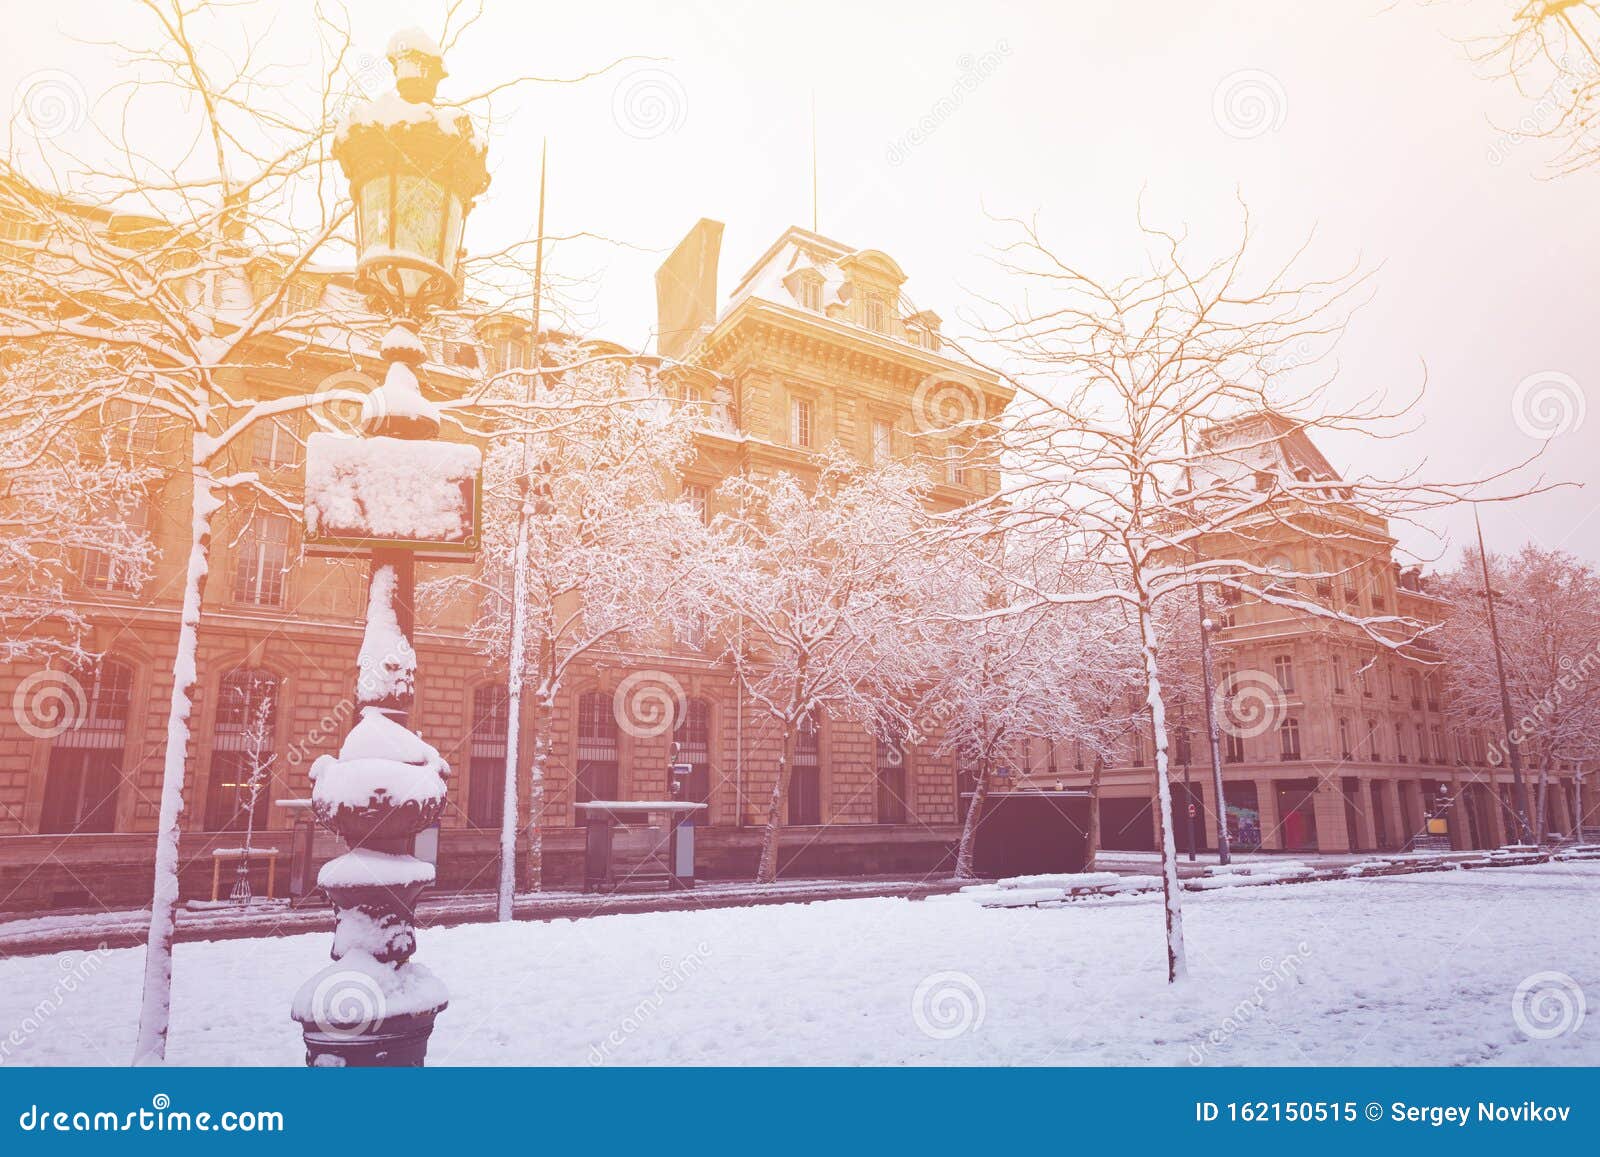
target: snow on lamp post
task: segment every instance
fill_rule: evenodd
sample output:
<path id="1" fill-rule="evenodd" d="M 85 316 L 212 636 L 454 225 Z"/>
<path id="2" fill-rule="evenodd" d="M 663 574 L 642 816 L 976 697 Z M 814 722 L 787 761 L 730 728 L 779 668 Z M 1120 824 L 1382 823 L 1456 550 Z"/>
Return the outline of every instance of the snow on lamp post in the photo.
<path id="1" fill-rule="evenodd" d="M 388 48 L 397 89 L 355 108 L 339 128 L 332 151 L 351 183 L 357 230 L 357 285 L 393 324 L 380 345 L 385 377 L 362 401 L 361 438 L 320 431 L 307 441 L 305 520 L 308 554 L 371 557 L 367 620 L 358 659 L 357 720 L 336 756 L 323 755 L 311 767 L 313 811 L 320 823 L 342 837 L 349 850 L 325 864 L 318 877 L 337 911 L 331 963 L 298 988 L 290 1015 L 303 1027 L 308 1065 L 415 1066 L 422 1065 L 435 1018 L 447 1005 L 448 991 L 423 965 L 413 963 L 415 901 L 435 869 L 411 854 L 417 834 L 437 821 L 445 805 L 448 764 L 409 725 L 415 678 L 413 591 L 417 555 L 462 560 L 477 549 L 482 454 L 473 446 L 438 440 L 440 413 L 421 393 L 416 370 L 427 357 L 417 331 L 431 310 L 454 302 L 463 220 L 488 181 L 484 147 L 465 112 L 434 105 L 435 89 L 445 73 L 439 48 L 423 33 L 412 30 L 396 34 Z"/>

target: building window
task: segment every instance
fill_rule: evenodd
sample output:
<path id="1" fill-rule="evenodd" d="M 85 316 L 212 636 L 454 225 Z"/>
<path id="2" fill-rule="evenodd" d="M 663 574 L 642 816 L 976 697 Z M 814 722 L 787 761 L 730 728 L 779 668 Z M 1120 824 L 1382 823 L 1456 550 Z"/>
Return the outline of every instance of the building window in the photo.
<path id="1" fill-rule="evenodd" d="M 137 589 L 137 575 L 125 560 L 118 559 L 109 551 L 86 547 L 81 553 L 80 574 L 85 586 L 104 591 L 132 592 Z M 131 530 L 144 531 L 148 528 L 148 504 L 140 500 L 128 508 L 123 517 L 124 524 Z"/>
<path id="2" fill-rule="evenodd" d="M 492 372 L 501 373 L 511 370 L 527 368 L 530 360 L 528 343 L 518 335 L 510 333 L 502 333 L 493 340 L 489 350 Z"/>
<path id="3" fill-rule="evenodd" d="M 1394 738 L 1396 758 L 1399 763 L 1409 763 L 1408 754 L 1405 745 L 1402 724 L 1394 723 Z"/>
<path id="4" fill-rule="evenodd" d="M 1381 762 L 1381 752 L 1376 721 L 1369 718 L 1366 722 L 1366 726 L 1369 748 L 1369 757 L 1372 762 Z"/>
<path id="5" fill-rule="evenodd" d="M 792 825 L 815 825 L 821 823 L 820 776 L 820 746 L 817 722 L 809 715 L 798 723 L 794 745 L 794 765 L 791 770 L 788 794 L 788 823 Z"/>
<path id="6" fill-rule="evenodd" d="M 290 280 L 283 288 L 278 307 L 281 315 L 288 316 L 311 311 L 316 308 L 320 301 L 322 291 L 320 286 L 314 283 L 300 280 Z"/>
<path id="7" fill-rule="evenodd" d="M 501 827 L 504 811 L 504 794 L 509 723 L 509 696 L 505 684 L 492 684 L 478 687 L 472 695 L 467 800 L 467 821 L 470 827 L 496 829 Z"/>
<path id="8" fill-rule="evenodd" d="M 680 802 L 709 803 L 711 786 L 710 740 L 711 734 L 711 714 L 709 702 L 695 697 L 686 701 L 677 722 L 674 734 L 677 762 L 688 764 L 691 770 L 679 798 Z M 710 817 L 709 808 L 693 813 L 691 821 L 699 826 L 710 822 Z"/>
<path id="9" fill-rule="evenodd" d="M 1443 764 L 1447 761 L 1445 741 L 1442 726 L 1435 725 L 1431 728 L 1432 740 L 1432 748 L 1434 757 L 1438 763 Z"/>
<path id="10" fill-rule="evenodd" d="M 1280 689 L 1287 694 L 1292 694 L 1295 690 L 1294 669 L 1292 656 L 1287 654 L 1274 656 L 1274 674 Z"/>
<path id="11" fill-rule="evenodd" d="M 158 449 L 161 420 L 161 412 L 144 404 L 122 399 L 113 399 L 106 406 L 106 420 L 112 448 L 125 452 L 132 451 L 148 452 Z"/>
<path id="12" fill-rule="evenodd" d="M 1280 743 L 1280 755 L 1283 761 L 1299 761 L 1301 757 L 1301 750 L 1300 727 L 1298 719 L 1293 716 L 1287 716 L 1279 727 Z"/>
<path id="13" fill-rule="evenodd" d="M 223 676 L 219 688 L 204 827 L 209 831 L 242 831 L 248 826 L 264 828 L 271 796 L 270 783 L 275 754 L 274 729 L 277 706 L 277 679 L 266 671 L 238 667 Z"/>
<path id="14" fill-rule="evenodd" d="M 810 400 L 794 396 L 791 400 L 790 415 L 790 439 L 792 444 L 799 447 L 811 447 L 813 443 L 813 406 Z"/>
<path id="15" fill-rule="evenodd" d="M 581 803 L 596 800 L 616 800 L 618 790 L 618 729 L 611 696 L 598 692 L 589 692 L 579 697 L 578 716 L 576 794 L 575 802 Z M 585 812 L 578 811 L 575 816 L 575 823 L 586 824 Z"/>
<path id="16" fill-rule="evenodd" d="M 262 420 L 256 423 L 253 432 L 252 462 L 257 468 L 276 469 L 294 465 L 298 457 L 298 443 L 292 417 L 281 417 Z"/>
<path id="17" fill-rule="evenodd" d="M 1346 689 L 1344 662 L 1341 656 L 1336 654 L 1330 658 L 1333 689 L 1336 693 L 1343 693 Z"/>
<path id="18" fill-rule="evenodd" d="M 1340 758 L 1346 760 L 1352 759 L 1353 750 L 1351 746 L 1349 720 L 1342 717 L 1338 721 L 1338 734 Z"/>
<path id="19" fill-rule="evenodd" d="M 1224 761 L 1231 764 L 1244 762 L 1245 758 L 1244 742 L 1242 737 L 1229 731 L 1224 733 Z"/>
<path id="20" fill-rule="evenodd" d="M 1364 664 L 1357 670 L 1356 679 L 1362 696 L 1370 698 L 1372 694 L 1370 664 Z"/>
<path id="21" fill-rule="evenodd" d="M 684 487 L 683 495 L 685 500 L 703 524 L 710 524 L 709 494 L 708 488 L 701 484 L 689 484 Z"/>
<path id="22" fill-rule="evenodd" d="M 814 277 L 805 277 L 800 280 L 799 287 L 799 297 L 801 306 L 808 310 L 821 312 L 821 285 Z"/>
<path id="23" fill-rule="evenodd" d="M 883 299 L 876 295 L 869 295 L 866 300 L 865 306 L 867 327 L 875 332 L 883 333 L 887 331 L 886 320 L 886 311 Z"/>
<path id="24" fill-rule="evenodd" d="M 964 448 L 951 442 L 946 447 L 946 480 L 951 485 L 964 487 L 967 483 L 967 471 L 965 463 L 966 452 Z"/>
<path id="25" fill-rule="evenodd" d="M 1417 672 L 1413 671 L 1408 673 L 1407 677 L 1410 700 L 1410 706 L 1414 709 L 1419 709 L 1422 705 L 1420 677 Z"/>
<path id="26" fill-rule="evenodd" d="M 889 734 L 877 736 L 875 750 L 875 763 L 877 782 L 877 822 L 881 824 L 902 824 L 907 822 L 908 810 L 905 796 L 907 787 L 905 740 L 903 731 L 895 725 L 886 725 Z"/>
<path id="27" fill-rule="evenodd" d="M 887 463 L 893 459 L 893 423 L 887 419 L 874 419 L 872 426 L 872 458 L 875 463 Z"/>
<path id="28" fill-rule="evenodd" d="M 84 714 L 54 739 L 49 758 L 39 830 L 41 834 L 66 834 L 75 832 L 108 833 L 115 831 L 119 790 L 122 779 L 127 724 L 131 707 L 133 674 L 131 666 L 105 659 L 94 670 L 86 688 Z"/>
<path id="29" fill-rule="evenodd" d="M 262 606 L 283 606 L 285 575 L 288 564 L 289 519 L 284 515 L 257 513 L 252 516 L 246 531 L 237 544 L 233 593 L 234 601 Z"/>

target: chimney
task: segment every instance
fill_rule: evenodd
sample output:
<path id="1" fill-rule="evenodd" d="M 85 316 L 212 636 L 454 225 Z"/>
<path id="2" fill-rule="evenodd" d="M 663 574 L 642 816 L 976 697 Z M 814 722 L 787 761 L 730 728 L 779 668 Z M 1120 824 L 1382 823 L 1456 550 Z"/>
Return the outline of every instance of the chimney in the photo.
<path id="1" fill-rule="evenodd" d="M 702 218 L 688 233 L 657 271 L 655 276 L 658 307 L 657 353 L 665 358 L 678 359 L 691 349 L 701 332 L 715 321 L 717 306 L 717 272 L 723 223 Z"/>

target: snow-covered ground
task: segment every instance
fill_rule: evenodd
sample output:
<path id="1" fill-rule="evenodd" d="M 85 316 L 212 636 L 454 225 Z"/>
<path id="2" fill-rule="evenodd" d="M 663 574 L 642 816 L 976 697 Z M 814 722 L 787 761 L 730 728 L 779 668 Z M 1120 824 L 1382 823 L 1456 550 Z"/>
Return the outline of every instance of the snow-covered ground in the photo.
<path id="1" fill-rule="evenodd" d="M 425 932 L 418 958 L 443 977 L 454 997 L 432 1037 L 431 1064 L 1480 1064 L 1600 1064 L 1600 864 L 1552 865 L 1191 893 L 1184 898 L 1192 979 L 1173 990 L 1166 985 L 1158 897 L 1117 897 L 1052 908 L 987 908 L 959 896 L 919 902 L 887 899 L 608 916 L 576 921 L 462 926 Z M 286 1014 L 296 985 L 324 964 L 330 936 L 179 944 L 169 1062 L 180 1064 L 300 1064 L 299 1032 Z M 126 1064 L 133 1044 L 141 950 L 0 960 L 0 1059 L 9 1064 Z"/>

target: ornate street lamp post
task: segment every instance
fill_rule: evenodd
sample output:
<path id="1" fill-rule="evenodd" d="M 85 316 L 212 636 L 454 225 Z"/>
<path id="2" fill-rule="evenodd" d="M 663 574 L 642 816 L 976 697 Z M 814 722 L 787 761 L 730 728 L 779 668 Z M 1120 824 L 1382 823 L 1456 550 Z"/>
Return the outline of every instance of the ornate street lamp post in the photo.
<path id="1" fill-rule="evenodd" d="M 455 301 L 462 226 L 474 200 L 488 185 L 485 151 L 464 111 L 435 107 L 434 93 L 445 72 L 439 50 L 423 32 L 397 33 L 387 48 L 397 88 L 355 109 L 339 129 L 332 152 L 351 182 L 357 229 L 357 284 L 392 324 L 381 345 L 385 378 L 363 398 L 360 438 L 318 432 L 307 439 L 306 538 L 308 554 L 370 556 L 372 573 L 355 700 L 358 719 L 336 756 L 321 756 L 311 768 L 313 814 L 350 848 L 322 868 L 318 882 L 331 896 L 337 917 L 330 964 L 301 985 L 290 1014 L 302 1025 L 308 1065 L 421 1066 L 435 1018 L 447 1005 L 448 991 L 426 968 L 413 962 L 415 899 L 434 876 L 433 866 L 411 855 L 416 834 L 436 822 L 444 807 L 449 766 L 408 726 L 414 691 L 413 588 L 417 552 L 464 558 L 477 547 L 481 455 L 474 446 L 439 441 L 439 411 L 422 395 L 416 372 L 427 356 L 417 332 L 430 310 Z"/>

